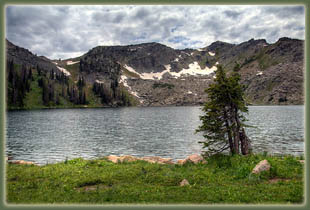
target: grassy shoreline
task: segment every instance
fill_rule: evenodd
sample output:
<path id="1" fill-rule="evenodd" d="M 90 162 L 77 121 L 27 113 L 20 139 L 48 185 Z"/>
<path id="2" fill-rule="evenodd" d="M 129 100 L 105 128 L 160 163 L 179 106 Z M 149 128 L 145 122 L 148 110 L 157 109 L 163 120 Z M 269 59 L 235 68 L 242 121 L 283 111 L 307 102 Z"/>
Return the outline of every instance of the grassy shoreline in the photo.
<path id="1" fill-rule="evenodd" d="M 183 165 L 150 163 L 143 161 L 127 162 L 115 164 L 105 159 L 87 160 L 80 158 L 42 166 L 30 165 L 6 164 L 6 181 L 7 185 L 6 192 L 6 204 L 302 204 L 304 200 L 304 165 L 299 162 L 300 157 L 286 156 L 270 156 L 261 154 L 246 156 L 230 156 L 220 155 L 208 158 L 206 164 L 200 163 L 196 164 L 188 163 Z M 256 175 L 250 173 L 256 164 L 263 159 L 267 159 L 271 166 L 270 171 Z M 184 179 L 188 180 L 189 185 L 180 187 L 180 182 Z"/>

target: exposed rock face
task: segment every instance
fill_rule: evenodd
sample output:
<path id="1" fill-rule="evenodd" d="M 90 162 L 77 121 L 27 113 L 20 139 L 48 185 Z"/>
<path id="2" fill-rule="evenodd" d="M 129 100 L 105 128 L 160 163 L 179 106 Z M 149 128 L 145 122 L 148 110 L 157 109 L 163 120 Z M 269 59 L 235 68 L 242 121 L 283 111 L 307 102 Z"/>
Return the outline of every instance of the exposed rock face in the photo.
<path id="1" fill-rule="evenodd" d="M 206 159 L 205 161 L 204 159 L 201 155 L 195 154 L 193 154 L 189 156 L 185 159 L 179 160 L 176 162 L 181 165 L 182 165 L 188 162 L 191 162 L 195 164 L 202 162 L 200 163 L 207 163 Z"/>
<path id="2" fill-rule="evenodd" d="M 150 163 L 167 164 L 173 164 L 172 159 L 173 158 L 163 158 L 154 156 L 152 157 L 143 157 L 141 158 L 128 155 L 123 156 L 119 156 L 111 155 L 106 157 L 108 158 L 107 159 L 112 162 L 117 163 L 127 162 L 131 162 L 135 161 L 140 160 L 146 161 Z"/>
<path id="3" fill-rule="evenodd" d="M 108 158 L 107 159 L 112 162 L 114 163 L 118 163 L 119 159 L 119 157 L 115 155 L 110 155 L 106 157 Z"/>
<path id="4" fill-rule="evenodd" d="M 204 48 L 177 50 L 158 43 L 147 43 L 124 46 L 99 46 L 92 49 L 81 57 L 70 59 L 71 64 L 76 65 L 75 75 L 84 77 L 89 86 L 97 82 L 103 83 L 108 87 L 124 87 L 138 101 L 140 106 L 187 105 L 202 105 L 208 98 L 204 91 L 213 81 L 217 63 L 221 65 L 230 73 L 236 63 L 240 64 L 241 83 L 245 85 L 245 93 L 246 101 L 250 104 L 304 104 L 303 88 L 304 56 L 304 41 L 290 38 L 281 38 L 276 43 L 270 44 L 263 39 L 257 40 L 252 39 L 239 44 L 233 44 L 217 41 Z M 27 50 L 16 46 L 7 41 L 7 59 L 12 59 L 17 63 L 35 66 L 39 65 L 48 70 L 59 70 L 55 64 L 44 56 L 37 57 Z M 65 66 L 66 61 L 59 61 L 56 65 Z"/>
<path id="5" fill-rule="evenodd" d="M 183 186 L 190 185 L 187 179 L 183 179 L 180 183 L 180 186 Z"/>
<path id="6" fill-rule="evenodd" d="M 144 157 L 139 160 L 143 160 L 151 163 L 168 164 L 173 164 L 172 159 L 173 158 L 169 158 L 153 157 Z"/>
<path id="7" fill-rule="evenodd" d="M 204 91 L 213 80 L 214 72 L 216 69 L 216 64 L 221 64 L 229 73 L 237 62 L 241 65 L 240 73 L 242 77 L 242 82 L 245 86 L 246 99 L 248 103 L 257 104 L 302 104 L 304 100 L 303 95 L 303 75 L 304 67 L 303 63 L 304 41 L 287 38 L 282 38 L 273 44 L 268 44 L 265 39 L 256 40 L 252 39 L 246 42 L 239 44 L 231 44 L 218 41 L 213 43 L 209 46 L 198 50 L 191 49 L 179 50 L 175 50 L 162 44 L 154 43 L 149 43 L 125 46 L 107 46 L 94 48 L 81 57 L 81 70 L 84 71 L 94 72 L 111 77 L 107 72 L 114 72 L 113 67 L 110 68 L 106 66 L 114 66 L 110 63 L 116 63 L 120 65 L 121 70 L 117 77 L 119 77 L 119 82 L 124 86 L 140 101 L 140 105 L 145 106 L 180 105 L 200 105 L 205 101 L 207 97 Z M 92 78 L 93 81 L 100 77 L 96 76 Z"/>
<path id="8" fill-rule="evenodd" d="M 124 156 L 119 157 L 120 162 L 131 162 L 139 160 L 140 159 L 129 155 L 126 155 Z"/>
<path id="9" fill-rule="evenodd" d="M 202 156 L 197 154 L 193 154 L 193 155 L 188 156 L 187 160 L 192 162 L 195 163 L 203 162 L 204 160 Z"/>
<path id="10" fill-rule="evenodd" d="M 36 165 L 34 162 L 21 160 L 14 160 L 12 161 L 11 161 L 8 163 L 15 164 L 30 165 Z"/>
<path id="11" fill-rule="evenodd" d="M 304 100 L 303 89 L 303 85 L 304 59 L 303 55 L 304 45 L 303 41 L 286 38 L 282 38 L 274 44 L 270 45 L 265 45 L 258 54 L 254 55 L 250 58 L 251 62 L 246 62 L 241 70 L 242 79 L 242 83 L 246 85 L 246 89 L 245 92 L 248 100 L 256 104 L 302 104 Z"/>
<path id="12" fill-rule="evenodd" d="M 261 173 L 263 171 L 269 171 L 271 166 L 270 165 L 268 161 L 267 160 L 263 160 L 259 162 L 252 171 L 252 173 L 257 174 Z"/>

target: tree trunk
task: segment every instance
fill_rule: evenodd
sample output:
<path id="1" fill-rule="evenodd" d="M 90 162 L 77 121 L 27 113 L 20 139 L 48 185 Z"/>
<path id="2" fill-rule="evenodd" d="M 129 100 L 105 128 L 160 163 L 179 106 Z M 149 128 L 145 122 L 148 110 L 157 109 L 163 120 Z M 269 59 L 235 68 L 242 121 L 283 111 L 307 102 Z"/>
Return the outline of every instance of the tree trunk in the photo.
<path id="1" fill-rule="evenodd" d="M 241 150 L 241 151 L 243 155 L 248 155 L 250 152 L 250 143 L 248 138 L 245 132 L 244 128 L 243 127 L 240 133 Z"/>
<path id="2" fill-rule="evenodd" d="M 230 150 L 231 153 L 234 153 L 234 147 L 231 131 L 231 127 L 230 129 L 228 118 L 227 112 L 228 111 L 224 110 L 225 126 L 227 130 L 228 137 Z"/>
<path id="3" fill-rule="evenodd" d="M 239 144 L 240 138 L 238 128 L 235 126 L 233 130 L 234 132 L 234 148 L 233 152 L 234 151 L 233 153 L 235 154 L 239 154 Z"/>
<path id="4" fill-rule="evenodd" d="M 235 109 L 235 118 L 237 125 L 238 134 L 240 143 L 241 143 L 241 151 L 242 155 L 246 155 L 250 153 L 250 143 L 248 138 L 243 127 L 241 127 L 241 124 L 237 113 L 237 109 Z"/>

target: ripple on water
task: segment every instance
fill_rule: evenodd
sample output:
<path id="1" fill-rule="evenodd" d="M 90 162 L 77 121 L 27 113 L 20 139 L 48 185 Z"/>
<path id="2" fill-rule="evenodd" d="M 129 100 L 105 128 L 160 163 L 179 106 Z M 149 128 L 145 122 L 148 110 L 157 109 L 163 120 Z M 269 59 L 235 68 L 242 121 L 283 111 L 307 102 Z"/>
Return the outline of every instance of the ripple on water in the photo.
<path id="1" fill-rule="evenodd" d="M 198 144 L 203 138 L 201 133 L 194 135 L 195 130 L 200 124 L 199 117 L 202 113 L 200 107 L 160 107 L 138 108 L 103 109 L 64 109 L 21 111 L 9 111 L 7 117 L 7 144 L 6 153 L 16 159 L 22 159 L 43 164 L 61 161 L 77 157 L 81 157 L 89 159 L 113 154 L 114 155 L 156 156 L 169 157 L 176 159 L 181 159 L 191 154 L 201 152 L 202 145 Z M 300 155 L 304 153 L 304 106 L 299 106 L 249 106 L 248 124 L 257 127 L 245 129 L 252 142 L 254 152 L 267 152 L 277 154 L 287 154 Z"/>

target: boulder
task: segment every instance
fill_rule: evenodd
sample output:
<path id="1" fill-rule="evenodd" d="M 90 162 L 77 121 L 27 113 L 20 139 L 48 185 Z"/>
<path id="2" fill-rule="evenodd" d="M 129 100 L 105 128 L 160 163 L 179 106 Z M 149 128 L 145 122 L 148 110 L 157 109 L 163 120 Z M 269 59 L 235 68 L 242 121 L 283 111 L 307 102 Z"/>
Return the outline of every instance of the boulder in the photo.
<path id="1" fill-rule="evenodd" d="M 13 160 L 15 161 L 10 161 L 10 163 L 15 164 L 31 165 L 36 165 L 34 162 L 21 160 Z"/>
<path id="2" fill-rule="evenodd" d="M 266 171 L 270 170 L 270 166 L 271 167 L 268 161 L 267 160 L 263 160 L 261 161 L 256 165 L 252 171 L 252 173 L 257 174 L 261 173 L 262 171 Z"/>
<path id="3" fill-rule="evenodd" d="M 140 159 L 151 163 L 167 164 L 173 164 L 172 159 L 173 158 L 163 158 L 154 156 L 152 157 L 144 157 Z"/>
<path id="4" fill-rule="evenodd" d="M 131 162 L 139 160 L 139 158 L 129 155 L 124 155 L 126 156 L 120 156 L 119 159 L 120 162 Z"/>
<path id="5" fill-rule="evenodd" d="M 115 155 L 110 155 L 106 157 L 108 158 L 107 159 L 112 162 L 114 163 L 118 163 L 119 159 L 119 157 Z"/>
<path id="6" fill-rule="evenodd" d="M 190 185 L 187 179 L 184 179 L 180 182 L 180 186 Z"/>
<path id="7" fill-rule="evenodd" d="M 191 162 L 195 164 L 202 162 L 200 163 L 207 163 L 206 159 L 205 161 L 204 159 L 201 155 L 195 154 L 189 156 L 185 159 L 182 159 L 177 161 L 177 165 L 178 164 L 182 165 L 188 162 Z"/>
<path id="8" fill-rule="evenodd" d="M 177 160 L 177 164 L 182 165 L 186 163 L 186 159 L 179 159 L 181 160 Z"/>
<path id="9" fill-rule="evenodd" d="M 196 164 L 197 163 L 201 162 L 205 163 L 206 162 L 201 155 L 196 154 L 192 154 L 194 155 L 191 155 L 187 157 L 187 161 L 190 161 Z"/>

